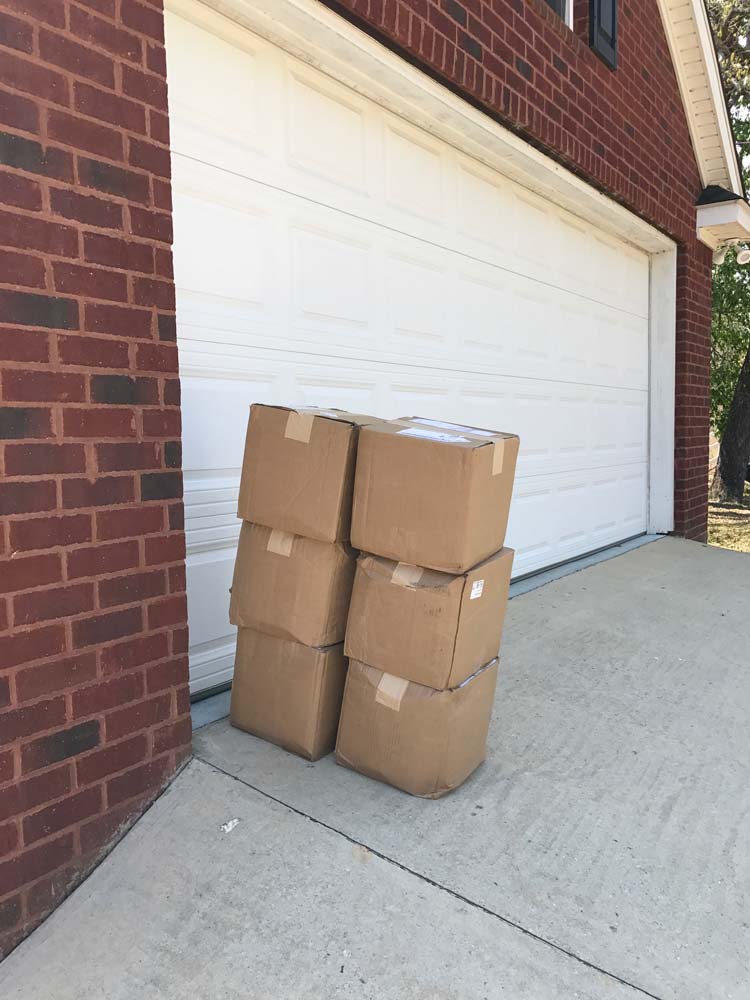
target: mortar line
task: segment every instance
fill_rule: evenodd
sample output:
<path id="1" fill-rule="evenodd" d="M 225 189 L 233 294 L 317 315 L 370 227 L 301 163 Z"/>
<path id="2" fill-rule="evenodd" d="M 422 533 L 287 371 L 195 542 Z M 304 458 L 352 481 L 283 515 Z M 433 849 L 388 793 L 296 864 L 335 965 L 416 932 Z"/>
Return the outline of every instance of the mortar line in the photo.
<path id="1" fill-rule="evenodd" d="M 364 848 L 375 856 L 439 890 L 448 894 L 457 900 L 494 918 L 538 942 L 646 997 L 652 1000 L 665 1000 L 665 999 L 619 976 L 528 929 L 522 925 L 482 904 L 463 895 L 459 892 L 413 869 L 350 835 L 288 803 L 246 780 L 235 775 L 216 764 L 194 753 L 193 758 L 299 816 L 341 837 L 353 845 Z"/>

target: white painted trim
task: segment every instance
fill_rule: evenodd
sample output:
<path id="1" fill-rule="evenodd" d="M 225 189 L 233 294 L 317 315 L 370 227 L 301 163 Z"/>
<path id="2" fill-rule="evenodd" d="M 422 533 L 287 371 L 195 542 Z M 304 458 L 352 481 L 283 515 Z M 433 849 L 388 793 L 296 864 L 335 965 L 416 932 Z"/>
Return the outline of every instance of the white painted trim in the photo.
<path id="1" fill-rule="evenodd" d="M 649 361 L 649 500 L 648 533 L 669 533 L 674 527 L 675 388 L 676 330 L 676 293 L 677 253 L 676 248 L 650 257 Z"/>
<path id="2" fill-rule="evenodd" d="M 673 529 L 674 407 L 676 292 L 676 247 L 675 242 L 512 133 L 315 0 L 166 0 L 166 8 L 215 31 L 214 10 L 226 16 L 226 35 L 242 44 L 237 24 L 261 36 L 403 118 L 599 228 L 651 254 L 650 374 L 652 394 L 650 408 L 650 491 L 649 532 L 667 532 Z"/>
<path id="3" fill-rule="evenodd" d="M 659 5 L 703 185 L 717 185 L 742 196 L 743 188 L 735 150 L 733 135 L 722 87 L 720 72 L 704 0 L 659 0 Z"/>
<path id="4" fill-rule="evenodd" d="M 742 199 L 698 206 L 696 224 L 698 238 L 715 251 L 720 245 L 729 241 L 750 241 L 750 206 Z"/>

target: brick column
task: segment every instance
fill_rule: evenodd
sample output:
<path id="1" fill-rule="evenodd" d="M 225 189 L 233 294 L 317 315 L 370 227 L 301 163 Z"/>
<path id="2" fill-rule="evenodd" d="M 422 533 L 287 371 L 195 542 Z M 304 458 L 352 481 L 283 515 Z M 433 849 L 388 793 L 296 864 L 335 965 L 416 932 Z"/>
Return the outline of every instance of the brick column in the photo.
<path id="1" fill-rule="evenodd" d="M 677 534 L 703 542 L 707 540 L 710 416 L 711 286 L 710 282 L 712 251 L 694 238 L 678 251 L 677 302 L 675 451 L 675 530 Z"/>
<path id="2" fill-rule="evenodd" d="M 48 913 L 167 782 L 190 750 L 180 428 L 180 404 L 172 277 L 170 168 L 162 4 L 157 0 L 0 0 L 0 463 L 0 930 L 0 957 Z"/>

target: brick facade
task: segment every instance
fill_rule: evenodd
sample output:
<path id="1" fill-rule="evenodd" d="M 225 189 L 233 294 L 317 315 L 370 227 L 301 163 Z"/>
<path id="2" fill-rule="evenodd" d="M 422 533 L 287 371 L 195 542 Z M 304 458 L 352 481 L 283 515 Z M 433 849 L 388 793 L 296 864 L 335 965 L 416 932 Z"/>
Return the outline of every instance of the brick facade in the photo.
<path id="1" fill-rule="evenodd" d="M 3 476 L 0 502 L 0 956 L 47 913 L 99 858 L 116 835 L 157 793 L 190 751 L 180 435 L 180 404 L 172 275 L 170 175 L 162 10 L 158 0 L 0 0 L 0 459 Z"/>
<path id="2" fill-rule="evenodd" d="M 683 106 L 656 0 L 620 0 L 618 70 L 609 70 L 588 46 L 588 0 L 574 0 L 574 30 L 569 28 L 543 0 L 326 0 L 327 5 L 388 45 L 466 99 L 518 133 L 678 242 L 677 390 L 675 471 L 675 524 L 678 534 L 705 541 L 707 516 L 706 468 L 708 463 L 711 282 L 711 251 L 695 239 L 696 201 L 702 189 Z"/>

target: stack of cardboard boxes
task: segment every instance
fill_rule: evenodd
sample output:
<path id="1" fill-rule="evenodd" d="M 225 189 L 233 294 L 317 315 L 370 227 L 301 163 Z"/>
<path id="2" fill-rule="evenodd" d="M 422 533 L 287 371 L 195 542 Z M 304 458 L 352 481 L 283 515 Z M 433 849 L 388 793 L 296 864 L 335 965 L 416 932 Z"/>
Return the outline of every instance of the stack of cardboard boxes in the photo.
<path id="1" fill-rule="evenodd" d="M 242 523 L 230 600 L 230 621 L 239 628 L 230 714 L 232 724 L 314 761 L 334 748 L 346 672 L 343 643 L 357 555 L 349 544 L 353 484 L 358 431 L 370 418 L 337 410 L 299 410 L 256 404 L 251 407 L 238 507 Z"/>
<path id="2" fill-rule="evenodd" d="M 337 762 L 421 796 L 438 797 L 461 783 L 483 760 L 497 674 L 497 662 L 514 552 L 503 547 L 519 443 L 518 437 L 419 418 L 383 421 L 335 410 L 293 410 L 256 404 L 251 408 L 238 511 L 243 519 L 230 603 L 230 619 L 239 629 L 231 708 L 231 723 L 313 760 L 334 749 Z"/>
<path id="3" fill-rule="evenodd" d="M 364 552 L 359 557 L 344 649 L 350 660 L 336 749 L 337 762 L 420 796 L 439 797 L 462 783 L 483 759 L 497 676 L 497 658 L 509 589 L 513 551 L 503 548 L 519 444 L 518 437 L 419 418 L 407 418 L 363 427 L 360 437 L 354 496 L 352 543 Z"/>

